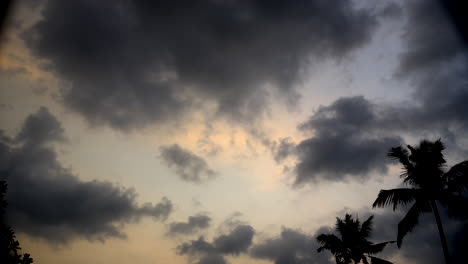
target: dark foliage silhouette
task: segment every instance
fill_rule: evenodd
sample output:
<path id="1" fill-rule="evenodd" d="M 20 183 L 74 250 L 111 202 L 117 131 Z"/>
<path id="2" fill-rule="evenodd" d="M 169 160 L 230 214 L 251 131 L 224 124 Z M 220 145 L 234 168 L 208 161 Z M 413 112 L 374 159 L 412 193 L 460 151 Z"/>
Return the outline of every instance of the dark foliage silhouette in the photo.
<path id="1" fill-rule="evenodd" d="M 374 244 L 366 239 L 371 235 L 373 216 L 371 216 L 361 224 L 358 218 L 354 221 L 351 215 L 347 214 L 344 219 L 337 218 L 336 229 L 342 238 L 340 238 L 333 234 L 322 234 L 317 237 L 317 241 L 322 245 L 317 251 L 329 250 L 334 256 L 337 264 L 353 264 L 361 263 L 368 264 L 368 258 L 371 264 L 391 264 L 391 262 L 378 258 L 373 255 L 382 251 L 387 244 L 396 242 L 394 241 L 390 241 Z"/>
<path id="2" fill-rule="evenodd" d="M 433 212 L 435 217 L 438 229 L 446 263 L 450 263 L 449 252 L 438 208 L 436 201 L 446 207 L 448 212 L 449 216 L 461 219 L 467 219 L 468 209 L 468 201 L 466 198 L 466 192 L 468 189 L 468 161 L 464 161 L 454 166 L 447 171 L 444 170 L 446 162 L 442 152 L 445 148 L 443 144 L 440 140 L 433 142 L 423 140 L 417 148 L 408 145 L 409 151 L 401 147 L 392 148 L 388 154 L 389 157 L 398 161 L 403 165 L 403 171 L 401 175 L 404 183 L 412 187 L 410 188 L 401 188 L 389 190 L 381 190 L 377 198 L 373 204 L 373 207 L 381 207 L 392 206 L 394 211 L 400 205 L 412 205 L 405 216 L 398 225 L 397 244 L 401 248 L 403 237 L 414 228 L 418 223 L 418 218 L 422 213 Z"/>
<path id="3" fill-rule="evenodd" d="M 20 254 L 21 248 L 11 227 L 7 226 L 5 222 L 5 211 L 7 206 L 7 202 L 5 198 L 5 194 L 7 190 L 7 185 L 5 181 L 0 181 L 0 244 L 0 263 L 9 264 L 29 264 L 33 262 L 33 260 L 28 253 Z"/>

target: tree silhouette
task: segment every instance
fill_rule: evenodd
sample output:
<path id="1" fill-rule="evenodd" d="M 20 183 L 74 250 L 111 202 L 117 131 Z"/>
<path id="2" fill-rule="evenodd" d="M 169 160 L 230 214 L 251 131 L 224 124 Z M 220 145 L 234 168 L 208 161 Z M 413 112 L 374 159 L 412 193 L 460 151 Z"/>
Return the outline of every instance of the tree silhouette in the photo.
<path id="1" fill-rule="evenodd" d="M 393 211 L 400 205 L 407 205 L 413 203 L 411 207 L 398 225 L 397 246 L 401 247 L 403 237 L 415 227 L 418 223 L 418 219 L 421 214 L 432 211 L 435 217 L 446 263 L 450 263 L 448 248 L 436 201 L 447 207 L 449 216 L 461 218 L 467 218 L 467 208 L 468 203 L 463 194 L 468 190 L 468 161 L 462 162 L 454 166 L 445 173 L 444 169 L 446 161 L 442 153 L 445 148 L 440 139 L 434 142 L 423 140 L 417 148 L 408 145 L 411 154 L 405 149 L 401 147 L 392 148 L 388 154 L 389 157 L 398 161 L 403 165 L 403 171 L 401 175 L 404 183 L 410 185 L 412 188 L 401 188 L 389 190 L 381 190 L 373 204 L 373 208 L 378 207 L 393 206 Z"/>
<path id="2" fill-rule="evenodd" d="M 325 249 L 330 251 L 334 255 L 337 264 L 353 264 L 361 263 L 368 264 L 368 258 L 370 259 L 372 264 L 391 264 L 391 262 L 372 256 L 375 254 L 381 252 L 388 243 L 393 243 L 396 241 L 391 241 L 375 244 L 367 240 L 371 233 L 373 216 L 371 216 L 365 221 L 361 225 L 358 218 L 354 221 L 351 215 L 347 214 L 344 219 L 337 218 L 336 229 L 342 238 L 340 238 L 333 234 L 322 234 L 317 237 L 317 240 L 322 246 L 316 250 L 320 252 Z"/>
<path id="3" fill-rule="evenodd" d="M 4 197 L 7 190 L 7 185 L 5 181 L 0 181 L 0 244 L 0 263 L 11 264 L 29 264 L 33 262 L 33 260 L 28 253 L 20 254 L 19 252 L 21 249 L 15 235 L 13 230 L 5 224 L 5 211 L 7 206 L 7 202 Z"/>

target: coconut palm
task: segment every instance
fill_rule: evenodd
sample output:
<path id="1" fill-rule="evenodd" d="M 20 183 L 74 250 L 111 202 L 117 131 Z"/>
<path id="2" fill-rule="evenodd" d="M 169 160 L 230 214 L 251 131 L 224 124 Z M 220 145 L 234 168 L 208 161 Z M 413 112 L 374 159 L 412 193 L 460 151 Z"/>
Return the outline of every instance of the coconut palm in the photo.
<path id="1" fill-rule="evenodd" d="M 388 154 L 389 157 L 398 161 L 403 165 L 403 171 L 401 175 L 403 182 L 411 187 L 380 191 L 377 198 L 373 204 L 373 207 L 380 207 L 393 206 L 393 211 L 400 205 L 406 205 L 413 204 L 398 225 L 397 244 L 401 248 L 403 237 L 418 224 L 418 218 L 422 213 L 433 212 L 435 217 L 446 263 L 450 262 L 447 244 L 436 201 L 447 207 L 450 216 L 467 218 L 468 205 L 467 201 L 464 197 L 464 192 L 468 191 L 468 161 L 461 162 L 445 172 L 444 168 L 446 161 L 442 153 L 445 148 L 440 139 L 434 142 L 423 140 L 417 148 L 408 145 L 409 151 L 401 147 L 392 148 Z"/>
<path id="2" fill-rule="evenodd" d="M 330 251 L 335 256 L 336 264 L 355 264 L 360 263 L 369 264 L 368 260 L 369 258 L 372 264 L 391 264 L 391 262 L 378 258 L 373 255 L 382 251 L 387 244 L 395 242 L 396 241 L 391 241 L 375 244 L 366 239 L 371 235 L 373 216 L 371 216 L 365 221 L 361 225 L 358 218 L 354 221 L 351 215 L 347 214 L 344 219 L 337 218 L 336 227 L 337 232 L 340 234 L 341 238 L 333 234 L 322 234 L 317 237 L 317 240 L 322 246 L 317 249 L 318 253 L 325 249 Z"/>

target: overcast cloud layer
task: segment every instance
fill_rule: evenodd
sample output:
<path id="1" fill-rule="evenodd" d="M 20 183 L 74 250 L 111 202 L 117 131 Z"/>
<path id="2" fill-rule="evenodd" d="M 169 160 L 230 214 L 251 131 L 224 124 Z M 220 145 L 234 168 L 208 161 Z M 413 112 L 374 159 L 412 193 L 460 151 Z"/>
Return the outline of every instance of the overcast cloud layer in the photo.
<path id="1" fill-rule="evenodd" d="M 7 180 L 8 186 L 7 198 L 8 202 L 8 220 L 16 231 L 25 233 L 29 235 L 42 238 L 55 243 L 63 243 L 75 238 L 85 238 L 91 240 L 103 240 L 109 237 L 125 237 L 122 228 L 124 224 L 137 221 L 144 216 L 151 216 L 158 220 L 165 220 L 171 212 L 173 207 L 171 201 L 164 197 L 160 203 L 153 205 L 149 203 L 141 205 L 135 203 L 136 194 L 134 190 L 117 186 L 108 182 L 98 181 L 82 181 L 68 169 L 64 168 L 57 159 L 57 153 L 50 147 L 50 143 L 65 139 L 63 128 L 56 118 L 46 108 L 42 108 L 37 112 L 27 117 L 18 135 L 12 139 L 2 134 L 2 142 L 0 142 L 0 179 Z"/>
<path id="2" fill-rule="evenodd" d="M 34 56 L 51 61 L 47 68 L 70 85 L 61 88 L 63 105 L 81 114 L 94 124 L 104 124 L 121 129 L 131 129 L 154 123 L 176 119 L 182 113 L 196 106 L 206 107 L 212 104 L 215 115 L 227 117 L 234 121 L 251 121 L 263 115 L 268 108 L 272 91 L 265 88 L 268 84 L 293 104 L 299 95 L 291 86 L 296 82 L 301 71 L 309 62 L 320 59 L 340 59 L 367 42 L 377 23 L 373 15 L 365 9 L 355 10 L 349 1 L 332 2 L 319 0 L 281 1 L 164 1 L 97 1 L 70 1 L 50 0 L 44 5 L 43 18 L 23 35 Z"/>

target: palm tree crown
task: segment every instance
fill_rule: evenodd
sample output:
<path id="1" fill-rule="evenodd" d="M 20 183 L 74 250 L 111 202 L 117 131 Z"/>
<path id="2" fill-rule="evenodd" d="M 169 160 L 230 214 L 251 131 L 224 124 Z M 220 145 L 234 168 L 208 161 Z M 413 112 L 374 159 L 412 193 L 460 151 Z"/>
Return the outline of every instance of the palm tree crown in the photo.
<path id="1" fill-rule="evenodd" d="M 371 216 L 365 221 L 361 225 L 359 219 L 353 220 L 352 216 L 347 213 L 344 219 L 337 218 L 336 229 L 342 238 L 340 238 L 333 234 L 322 234 L 317 237 L 317 241 L 322 245 L 317 251 L 320 252 L 325 249 L 330 251 L 335 257 L 336 263 L 341 264 L 361 263 L 369 264 L 367 258 L 370 258 L 372 264 L 390 264 L 392 263 L 373 256 L 375 254 L 381 252 L 388 243 L 392 243 L 395 241 L 391 241 L 375 244 L 367 240 L 371 233 L 373 216 Z"/>
<path id="2" fill-rule="evenodd" d="M 423 213 L 430 212 L 434 213 L 439 231 L 445 258 L 447 263 L 449 263 L 448 249 L 439 214 L 436 203 L 436 201 L 447 207 L 449 215 L 461 218 L 466 218 L 468 201 L 464 198 L 463 193 L 468 190 L 468 161 L 461 162 L 445 172 L 446 161 L 442 152 L 445 148 L 440 140 L 433 142 L 423 140 L 417 148 L 408 145 L 409 151 L 401 147 L 392 148 L 389 152 L 387 156 L 400 162 L 403 167 L 401 177 L 404 183 L 410 185 L 412 188 L 401 188 L 389 190 L 381 190 L 377 198 L 373 204 L 373 207 L 381 207 L 392 206 L 394 211 L 400 205 L 412 205 L 405 216 L 398 225 L 397 244 L 401 248 L 403 237 L 417 225 L 419 216 Z"/>

